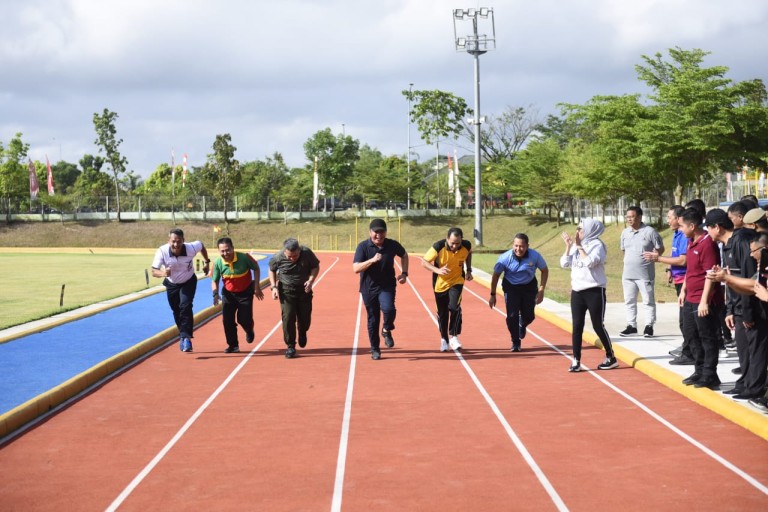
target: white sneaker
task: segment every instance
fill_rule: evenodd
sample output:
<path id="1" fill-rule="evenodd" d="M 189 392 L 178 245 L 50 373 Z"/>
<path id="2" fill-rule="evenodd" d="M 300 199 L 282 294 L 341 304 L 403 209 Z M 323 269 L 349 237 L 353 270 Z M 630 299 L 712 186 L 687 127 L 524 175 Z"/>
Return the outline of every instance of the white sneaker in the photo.
<path id="1" fill-rule="evenodd" d="M 454 350 L 459 350 L 463 347 L 462 346 L 457 336 L 452 336 L 450 339 L 449 344 L 450 348 Z"/>
<path id="2" fill-rule="evenodd" d="M 441 346 L 440 351 L 442 352 L 446 352 L 450 350 L 449 344 L 447 340 L 441 338 Z"/>

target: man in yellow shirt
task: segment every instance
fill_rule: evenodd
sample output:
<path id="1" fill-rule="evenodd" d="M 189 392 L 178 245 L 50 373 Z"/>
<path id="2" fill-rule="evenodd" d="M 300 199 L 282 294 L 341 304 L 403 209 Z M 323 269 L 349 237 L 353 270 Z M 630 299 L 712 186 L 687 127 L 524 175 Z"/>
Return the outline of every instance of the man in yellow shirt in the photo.
<path id="1" fill-rule="evenodd" d="M 457 227 L 453 227 L 448 230 L 446 239 L 436 242 L 427 252 L 422 261 L 422 266 L 433 273 L 433 286 L 437 308 L 438 325 L 441 337 L 441 351 L 446 353 L 449 349 L 460 350 L 462 346 L 458 337 L 461 331 L 462 320 L 461 315 L 461 301 L 464 282 L 472 280 L 471 263 L 471 242 L 463 240 L 463 231 Z"/>

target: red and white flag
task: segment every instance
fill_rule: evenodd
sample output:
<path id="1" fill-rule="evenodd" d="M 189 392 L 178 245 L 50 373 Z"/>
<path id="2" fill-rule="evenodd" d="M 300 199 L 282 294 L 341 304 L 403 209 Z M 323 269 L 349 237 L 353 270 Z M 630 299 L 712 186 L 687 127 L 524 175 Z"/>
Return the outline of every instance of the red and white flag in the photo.
<path id="1" fill-rule="evenodd" d="M 182 185 L 184 188 L 185 184 L 187 175 L 187 154 L 183 154 L 182 175 Z"/>
<path id="2" fill-rule="evenodd" d="M 36 171 L 34 163 L 30 159 L 28 165 L 29 175 L 30 195 L 30 199 L 34 200 L 37 198 L 39 190 L 39 183 L 38 179 L 36 175 Z"/>
<path id="3" fill-rule="evenodd" d="M 448 181 L 448 189 L 451 194 L 454 192 L 454 176 L 451 157 L 450 153 L 448 153 L 447 158 Z"/>
<path id="4" fill-rule="evenodd" d="M 51 166 L 47 154 L 46 157 L 47 173 L 47 177 L 48 195 L 55 195 L 54 184 Z"/>

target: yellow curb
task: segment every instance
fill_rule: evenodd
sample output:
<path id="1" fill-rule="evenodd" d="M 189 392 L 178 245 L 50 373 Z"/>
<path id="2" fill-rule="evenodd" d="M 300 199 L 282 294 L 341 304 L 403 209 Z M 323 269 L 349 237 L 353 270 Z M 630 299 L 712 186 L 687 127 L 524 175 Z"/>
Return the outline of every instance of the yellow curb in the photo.
<path id="1" fill-rule="evenodd" d="M 617 359 L 645 374 L 665 386 L 681 394 L 695 402 L 746 429 L 765 440 L 768 440 L 768 417 L 762 414 L 735 403 L 721 394 L 706 388 L 696 388 L 684 385 L 679 375 L 652 362 L 623 347 L 614 344 L 613 348 Z M 572 324 L 553 313 L 537 307 L 536 315 L 566 331 L 572 333 Z M 583 340 L 602 349 L 602 344 L 594 333 L 584 332 Z"/>

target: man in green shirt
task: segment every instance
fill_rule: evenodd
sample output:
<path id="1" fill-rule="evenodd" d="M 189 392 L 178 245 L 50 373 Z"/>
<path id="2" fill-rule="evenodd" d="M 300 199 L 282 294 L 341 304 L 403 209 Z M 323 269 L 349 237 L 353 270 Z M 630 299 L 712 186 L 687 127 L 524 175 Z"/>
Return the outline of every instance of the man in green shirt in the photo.
<path id="1" fill-rule="evenodd" d="M 219 279 L 224 284 L 221 292 L 222 310 L 222 318 L 227 344 L 226 353 L 236 353 L 240 351 L 237 330 L 238 324 L 246 331 L 246 341 L 251 344 L 254 340 L 253 295 L 259 300 L 263 300 L 264 295 L 258 284 L 260 280 L 260 270 L 256 261 L 246 253 L 236 252 L 231 238 L 223 237 L 217 241 L 220 257 L 215 260 L 212 277 L 213 302 L 216 306 L 219 302 Z"/>

